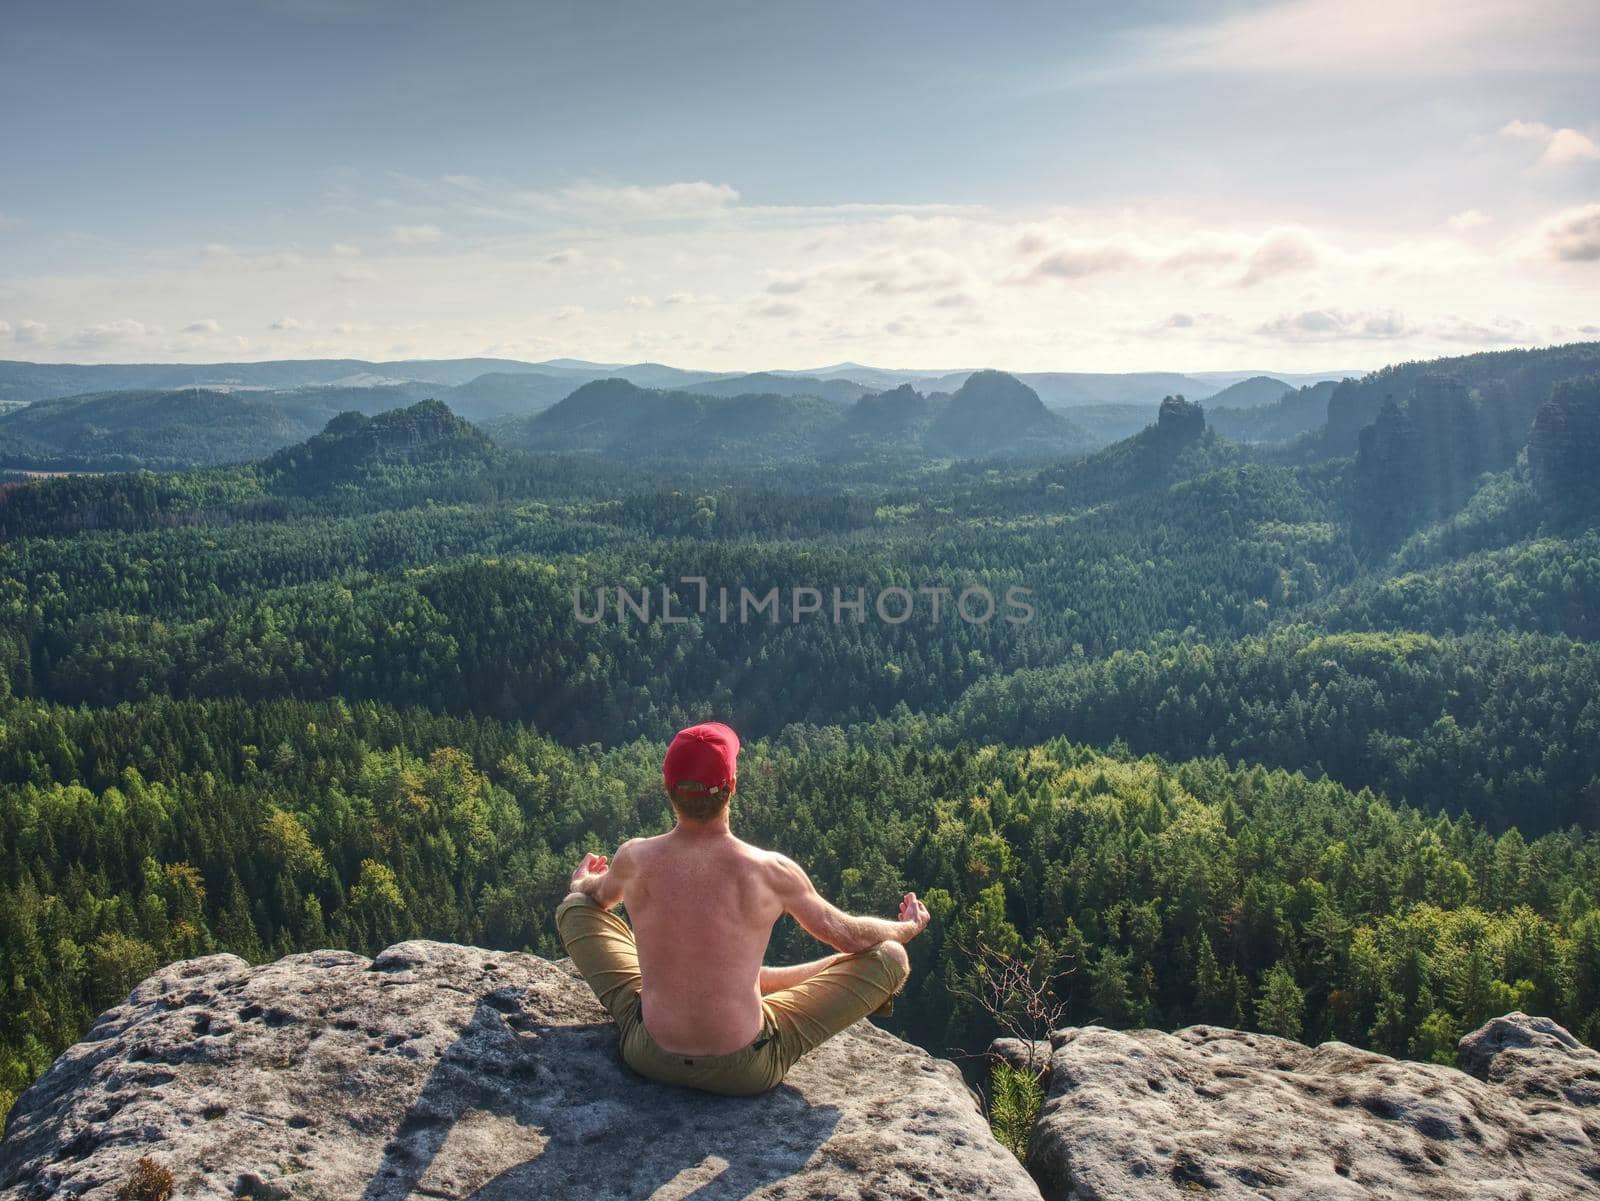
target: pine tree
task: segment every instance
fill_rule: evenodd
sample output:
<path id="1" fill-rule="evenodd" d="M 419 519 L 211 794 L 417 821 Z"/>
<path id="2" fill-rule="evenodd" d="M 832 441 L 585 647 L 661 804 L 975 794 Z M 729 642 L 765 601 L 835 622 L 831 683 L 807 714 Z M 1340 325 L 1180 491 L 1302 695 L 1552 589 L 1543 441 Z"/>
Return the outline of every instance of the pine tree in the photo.
<path id="1" fill-rule="evenodd" d="M 1280 961 L 1267 970 L 1263 978 L 1263 983 L 1256 1005 L 1257 1026 L 1264 1032 L 1299 1041 L 1303 1034 L 1305 1002 L 1304 995 L 1286 966 Z"/>

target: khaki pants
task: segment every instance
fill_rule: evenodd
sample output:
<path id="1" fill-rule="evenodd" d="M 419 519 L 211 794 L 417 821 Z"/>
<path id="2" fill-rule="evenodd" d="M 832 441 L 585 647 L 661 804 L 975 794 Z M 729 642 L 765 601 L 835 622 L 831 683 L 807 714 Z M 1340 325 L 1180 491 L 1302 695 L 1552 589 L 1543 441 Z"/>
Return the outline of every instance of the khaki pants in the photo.
<path id="1" fill-rule="evenodd" d="M 870 1013 L 890 1011 L 893 996 L 907 975 L 898 961 L 875 949 L 850 955 L 799 984 L 762 997 L 763 1027 L 748 1047 L 722 1055 L 685 1056 L 667 1051 L 655 1043 L 640 1018 L 641 977 L 634 934 L 623 917 L 582 896 L 565 899 L 556 911 L 556 923 L 567 952 L 619 1028 L 622 1058 L 636 1071 L 649 1079 L 731 1095 L 753 1095 L 775 1086 L 800 1057 Z"/>

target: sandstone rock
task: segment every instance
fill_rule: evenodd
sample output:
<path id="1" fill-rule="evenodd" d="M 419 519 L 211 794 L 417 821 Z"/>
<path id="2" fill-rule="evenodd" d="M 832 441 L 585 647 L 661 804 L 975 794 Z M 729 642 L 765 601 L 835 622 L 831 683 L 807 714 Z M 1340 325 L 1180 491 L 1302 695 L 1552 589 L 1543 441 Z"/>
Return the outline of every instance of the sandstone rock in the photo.
<path id="1" fill-rule="evenodd" d="M 1515 1012 L 1492 1020 L 1462 1039 L 1459 1046 L 1462 1068 L 1476 1077 L 1506 1088 L 1525 1100 L 1563 1101 L 1577 1107 L 1597 1110 L 1592 1124 L 1600 1127 L 1600 1053 L 1584 1045 L 1551 1019 Z"/>
<path id="2" fill-rule="evenodd" d="M 1528 460 L 1535 489 L 1544 500 L 1559 505 L 1592 500 L 1596 488 L 1595 465 L 1600 455 L 1600 376 L 1566 382 L 1556 385 L 1547 401 L 1536 412 L 1528 442 Z"/>
<path id="3" fill-rule="evenodd" d="M 0 1150 L 0 1201 L 73 1195 L 109 1201 L 142 1155 L 176 1175 L 175 1197 L 395 1201 L 405 1198 L 652 1198 L 971 1197 L 1038 1198 L 1037 1188 L 993 1137 L 956 1068 L 863 1022 L 798 1063 L 783 1086 L 757 1099 L 720 1098 L 642 1081 L 619 1061 L 614 1029 L 570 965 L 446 944 L 410 941 L 370 960 L 341 951 L 297 955 L 257 969 L 230 955 L 177 963 L 145 981 L 19 1099 Z"/>
<path id="4" fill-rule="evenodd" d="M 1163 435 L 1186 441 L 1196 438 L 1203 434 L 1206 427 L 1204 409 L 1199 403 L 1187 401 L 1182 395 L 1165 397 L 1161 403 L 1158 414 L 1157 428 Z"/>
<path id="5" fill-rule="evenodd" d="M 1335 1042 L 1312 1047 L 1270 1036 L 1199 1026 L 1171 1034 L 1086 1027 L 1055 1032 L 1046 1096 L 1028 1159 L 1045 1197 L 1089 1201 L 1208 1198 L 1289 1201 L 1365 1201 L 1369 1199 L 1459 1199 L 1463 1201 L 1567 1201 L 1600 1196 L 1600 1112 L 1567 1099 L 1600 1060 L 1554 1024 L 1515 1013 L 1462 1040 L 1467 1061 L 1484 1069 L 1486 1080 L 1449 1067 L 1400 1061 Z M 1539 1089 L 1540 1074 L 1570 1083 Z"/>

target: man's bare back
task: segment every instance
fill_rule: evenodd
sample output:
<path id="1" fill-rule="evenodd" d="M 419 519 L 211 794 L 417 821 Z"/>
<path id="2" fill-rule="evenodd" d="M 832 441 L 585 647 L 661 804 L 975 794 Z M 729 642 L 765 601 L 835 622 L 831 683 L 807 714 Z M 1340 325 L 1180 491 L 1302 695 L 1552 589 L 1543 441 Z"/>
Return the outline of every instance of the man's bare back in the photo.
<path id="1" fill-rule="evenodd" d="M 868 950 L 880 943 L 892 943 L 892 953 L 904 959 L 903 944 L 925 929 L 929 914 L 912 892 L 903 897 L 899 922 L 849 915 L 822 899 L 803 870 L 784 856 L 761 849 L 732 836 L 725 819 L 701 827 L 683 822 L 667 834 L 625 842 L 609 865 L 604 856 L 588 855 L 573 876 L 573 888 L 608 908 L 620 901 L 625 906 L 637 940 L 640 969 L 642 1021 L 661 1048 L 685 1055 L 720 1055 L 746 1047 L 762 1028 L 761 994 L 798 983 L 834 960 L 826 959 L 789 968 L 763 968 L 762 961 L 775 923 L 787 911 L 815 938 L 846 953 Z"/>
<path id="2" fill-rule="evenodd" d="M 898 922 L 846 914 L 821 897 L 803 870 L 784 856 L 747 844 L 730 833 L 729 808 L 735 789 L 739 736 L 723 723 L 707 722 L 678 731 L 663 760 L 663 783 L 677 823 L 668 834 L 626 841 L 610 864 L 604 855 L 588 852 L 571 875 L 571 894 L 556 908 L 556 925 L 571 959 L 617 1024 L 623 1060 L 648 1079 L 733 1095 L 750 1095 L 775 1086 L 799 1058 L 866 1016 L 887 1011 L 911 972 L 904 945 L 928 926 L 929 913 L 912 892 L 902 898 Z M 762 962 L 775 923 L 787 912 L 810 934 L 841 953 L 808 963 L 772 968 Z M 619 903 L 626 905 L 628 921 L 609 911 Z"/>

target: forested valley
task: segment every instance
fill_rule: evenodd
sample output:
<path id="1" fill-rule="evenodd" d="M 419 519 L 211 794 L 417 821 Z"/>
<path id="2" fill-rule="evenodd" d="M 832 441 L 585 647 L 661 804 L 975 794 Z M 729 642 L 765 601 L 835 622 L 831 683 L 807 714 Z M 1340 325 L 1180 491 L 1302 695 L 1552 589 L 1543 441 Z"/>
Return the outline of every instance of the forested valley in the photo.
<path id="1" fill-rule="evenodd" d="M 984 371 L 947 392 L 741 397 L 588 383 L 534 416 L 471 425 L 437 399 L 331 418 L 318 435 L 252 461 L 185 471 L 72 475 L 0 487 L 0 1111 L 107 1007 L 162 962 L 226 949 L 254 961 L 330 944 L 366 951 L 423 936 L 559 956 L 551 915 L 580 854 L 668 827 L 659 754 L 676 727 L 714 717 L 746 735 L 734 830 L 796 858 L 839 905 L 882 915 L 914 888 L 934 918 L 911 948 L 914 982 L 886 1026 L 940 1053 L 981 1052 L 996 1027 L 979 999 L 985 953 L 1019 957 L 1063 999 L 1070 1022 L 1173 1027 L 1206 1020 L 1453 1063 L 1458 1036 L 1513 1007 L 1550 1015 L 1593 1044 L 1600 1032 L 1600 344 L 1399 366 L 1239 409 L 1213 429 L 1202 406 L 1169 396 L 1146 429 L 1089 454 L 1079 425 L 1010 376 Z M 768 961 L 816 953 L 786 918 Z M 672 444 L 673 421 L 718 433 Z M 743 592 L 776 605 L 742 613 Z"/>

